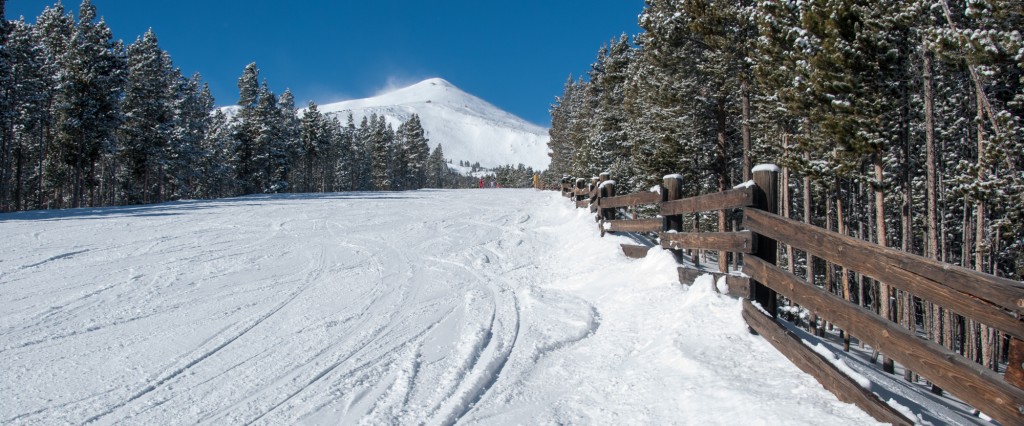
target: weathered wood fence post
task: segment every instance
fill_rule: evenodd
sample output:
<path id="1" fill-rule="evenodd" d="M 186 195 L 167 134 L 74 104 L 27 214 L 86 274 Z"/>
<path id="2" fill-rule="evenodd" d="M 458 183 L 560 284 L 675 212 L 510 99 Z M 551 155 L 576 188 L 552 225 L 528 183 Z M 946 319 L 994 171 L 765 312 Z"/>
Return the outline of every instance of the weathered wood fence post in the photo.
<path id="1" fill-rule="evenodd" d="M 754 197 L 754 208 L 778 215 L 779 169 L 776 165 L 759 165 L 753 168 L 753 179 L 755 184 Z M 759 282 L 752 281 L 750 299 L 754 300 L 774 318 L 777 314 L 777 295 L 773 290 Z M 755 251 L 753 255 L 763 260 L 770 265 L 776 265 L 777 255 L 778 242 L 774 240 L 757 234 L 754 241 Z"/>
<path id="2" fill-rule="evenodd" d="M 586 199 L 586 196 L 582 194 L 582 193 L 586 186 L 584 178 L 577 178 L 575 183 L 575 187 L 573 200 L 578 202 Z"/>
<path id="3" fill-rule="evenodd" d="M 563 175 L 560 181 L 561 196 L 565 197 L 572 198 L 570 189 L 571 187 L 571 178 L 567 175 Z"/>
<path id="4" fill-rule="evenodd" d="M 662 202 L 677 200 L 682 198 L 682 176 L 677 174 L 669 175 L 663 177 L 663 183 Z M 671 215 L 663 216 L 663 231 L 667 232 L 671 231 L 682 232 L 683 217 L 680 213 L 679 215 Z M 669 249 L 678 263 L 683 263 L 683 253 L 682 249 Z"/>
<path id="5" fill-rule="evenodd" d="M 615 208 L 602 208 L 600 204 L 602 199 L 616 196 L 615 195 L 615 181 L 611 180 L 610 173 L 606 172 L 600 173 L 599 196 L 598 200 L 599 214 L 602 221 L 611 220 L 615 220 Z"/>

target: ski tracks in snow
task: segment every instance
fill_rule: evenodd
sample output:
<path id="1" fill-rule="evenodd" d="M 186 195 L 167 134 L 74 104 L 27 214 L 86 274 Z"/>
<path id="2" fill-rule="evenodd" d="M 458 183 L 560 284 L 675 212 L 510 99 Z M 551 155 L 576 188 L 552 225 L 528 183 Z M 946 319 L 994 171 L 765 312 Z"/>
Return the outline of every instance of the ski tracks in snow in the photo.
<path id="1" fill-rule="evenodd" d="M 62 255 L 18 256 L 23 267 L 0 277 L 18 308 L 0 319 L 0 349 L 7 358 L 0 390 L 15 397 L 0 404 L 0 420 L 22 424 L 75 423 L 168 424 L 398 423 L 453 424 L 472 416 L 479 405 L 501 405 L 513 397 L 534 364 L 595 334 L 602 320 L 594 305 L 543 286 L 559 270 L 544 260 L 555 247 L 536 236 L 536 229 L 552 225 L 538 220 L 529 203 L 555 202 L 545 194 L 521 191 L 514 200 L 495 199 L 507 191 L 426 191 L 414 193 L 265 198 L 258 197 L 202 203 L 195 211 L 176 209 L 174 219 L 134 218 L 111 213 L 111 218 L 85 220 L 74 216 L 47 222 L 0 222 L 4 232 L 46 241 L 51 254 L 67 246 Z M 52 367 L 66 362 L 90 366 L 82 371 Z M 41 363 L 27 359 L 29 351 L 41 351 Z M 101 325 L 98 329 L 80 328 L 83 322 Z M 37 230 L 55 224 L 62 232 Z M 102 234 L 110 242 L 95 241 L 94 234 Z M 107 276 L 129 276 L 121 282 Z"/>

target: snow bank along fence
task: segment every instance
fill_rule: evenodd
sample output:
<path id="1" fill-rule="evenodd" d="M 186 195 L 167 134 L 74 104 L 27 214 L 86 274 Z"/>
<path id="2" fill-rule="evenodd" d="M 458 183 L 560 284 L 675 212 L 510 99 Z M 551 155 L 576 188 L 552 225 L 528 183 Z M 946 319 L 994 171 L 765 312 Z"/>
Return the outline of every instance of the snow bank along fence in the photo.
<path id="1" fill-rule="evenodd" d="M 682 199 L 682 178 L 677 175 L 666 176 L 657 191 L 617 195 L 614 182 L 606 172 L 590 181 L 569 178 L 562 181 L 561 193 L 575 202 L 578 208 L 590 208 L 596 215 L 601 233 L 656 233 L 661 247 L 672 251 L 678 262 L 680 281 L 686 283 L 703 273 L 714 273 L 716 280 L 725 277 L 730 294 L 745 298 L 742 315 L 752 330 L 763 336 L 795 364 L 844 401 L 854 403 L 879 420 L 896 424 L 915 423 L 837 369 L 830 361 L 815 352 L 776 319 L 778 294 L 804 307 L 955 396 L 1005 425 L 1023 425 L 1024 419 L 1024 324 L 1020 319 L 1024 308 L 1024 284 L 892 249 L 778 216 L 779 170 L 775 166 L 757 166 L 753 173 L 753 184 L 717 193 Z M 872 278 L 1011 335 L 1010 353 L 1007 370 L 1002 376 L 871 311 L 816 286 L 775 265 L 780 243 Z M 683 214 L 738 209 L 744 213 L 741 232 L 682 232 Z M 708 271 L 695 263 L 687 265 L 683 249 L 719 251 L 719 271 Z M 743 274 L 727 273 L 727 253 L 743 255 Z M 650 247 L 638 245 L 622 245 L 625 255 L 644 258 Z M 654 218 L 640 218 L 638 212 L 642 206 L 659 214 Z M 627 209 L 623 220 L 620 209 Z"/>

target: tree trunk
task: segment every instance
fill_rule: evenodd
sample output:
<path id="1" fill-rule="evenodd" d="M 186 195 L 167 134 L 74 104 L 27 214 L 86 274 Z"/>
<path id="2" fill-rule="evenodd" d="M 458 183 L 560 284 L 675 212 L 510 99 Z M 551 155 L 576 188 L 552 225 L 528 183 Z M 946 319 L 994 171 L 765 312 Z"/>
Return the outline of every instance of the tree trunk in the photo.
<path id="1" fill-rule="evenodd" d="M 902 189 L 901 224 L 901 250 L 910 254 L 914 251 L 912 228 L 912 198 L 911 173 L 911 143 L 909 127 L 909 97 L 905 92 L 901 110 L 902 129 L 901 133 L 902 145 L 901 185 Z M 898 313 L 904 326 L 911 332 L 916 334 L 916 308 L 913 295 L 905 291 L 899 291 L 902 309 Z M 904 378 L 909 382 L 914 382 L 914 373 L 909 369 L 904 369 Z"/>
<path id="2" fill-rule="evenodd" d="M 791 202 L 790 197 L 789 174 L 788 167 L 782 167 L 782 213 L 784 217 L 789 218 L 791 217 Z M 786 247 L 787 269 L 791 274 L 795 274 L 795 264 L 793 248 L 792 246 L 787 244 Z M 789 153 L 788 146 L 788 135 L 784 134 L 783 137 L 783 141 L 784 155 L 788 157 Z"/>
<path id="3" fill-rule="evenodd" d="M 741 110 L 742 120 L 741 125 L 743 166 L 742 164 L 743 175 L 743 182 L 749 181 L 751 178 L 752 164 L 750 156 L 751 147 L 750 136 L 750 105 L 749 84 L 745 78 L 741 78 Z M 784 134 L 784 146 L 786 136 Z"/>
<path id="4" fill-rule="evenodd" d="M 927 229 L 925 249 L 925 256 L 932 259 L 939 260 L 939 245 L 937 219 L 936 184 L 936 162 L 934 134 L 934 115 L 932 69 L 932 53 L 924 45 L 923 52 L 923 80 L 926 154 L 926 177 Z M 930 320 L 928 325 L 930 338 L 937 344 L 943 344 L 942 321 L 942 307 L 928 302 L 928 313 Z M 931 389 L 932 393 L 942 395 L 942 389 L 933 384 Z"/>
<path id="5" fill-rule="evenodd" d="M 882 159 L 882 153 L 878 152 L 874 157 L 874 172 L 877 185 L 874 190 L 875 196 L 875 208 L 877 236 L 877 244 L 886 248 L 887 242 L 885 218 L 884 193 L 881 185 L 884 179 Z M 892 320 L 890 305 L 890 290 L 888 285 L 878 280 L 880 316 L 888 320 Z M 894 373 L 894 364 L 892 359 L 883 355 L 882 364 L 884 371 L 890 374 Z"/>
<path id="6" fill-rule="evenodd" d="M 803 176 L 803 206 L 804 222 L 811 225 L 811 196 L 810 191 L 811 185 L 811 181 L 809 177 Z M 806 252 L 806 279 L 809 284 L 815 286 L 814 267 L 814 257 L 810 252 Z M 814 326 L 813 334 L 819 336 L 823 336 L 824 330 L 818 323 L 818 317 L 815 313 L 811 313 L 809 326 Z M 809 153 L 804 152 L 805 159 L 809 159 Z"/>
<path id="7" fill-rule="evenodd" d="M 23 197 L 24 199 L 23 185 L 25 156 L 22 147 L 17 147 L 15 151 L 15 167 L 14 174 L 15 180 L 14 184 L 13 205 L 12 211 L 25 210 Z"/>
<path id="8" fill-rule="evenodd" d="M 835 281 L 834 277 L 835 273 L 835 266 L 833 263 L 826 261 L 825 266 L 826 271 L 825 276 L 825 286 L 826 290 L 833 294 L 837 294 L 835 286 Z M 826 230 L 831 231 L 836 231 L 835 227 L 832 212 L 834 204 L 833 198 L 839 199 L 835 194 L 839 192 L 837 189 L 833 191 L 833 196 L 828 198 L 826 202 Z"/>
<path id="9" fill-rule="evenodd" d="M 977 156 L 978 174 L 977 178 L 980 183 L 985 182 L 987 175 L 985 155 L 986 155 L 986 145 L 984 129 L 984 92 L 980 82 L 976 80 L 977 126 Z M 982 198 L 977 201 L 975 227 L 975 269 L 980 272 L 985 272 L 986 237 L 985 232 L 986 210 L 986 200 Z M 988 366 L 992 363 L 991 342 L 992 337 L 990 328 L 986 325 L 980 325 L 979 336 L 980 351 L 979 356 L 982 364 Z M 985 198 L 984 194 L 978 195 Z"/>
<path id="10" fill-rule="evenodd" d="M 716 164 L 718 179 L 718 191 L 722 192 L 726 190 L 728 186 L 727 158 L 728 154 L 726 132 L 726 114 L 724 100 L 720 100 L 719 107 L 717 125 L 717 146 L 718 156 Z M 727 232 L 727 214 L 725 210 L 718 210 L 718 232 Z M 718 251 L 718 263 L 719 271 L 724 273 L 728 271 L 727 255 L 725 251 Z"/>
<path id="11" fill-rule="evenodd" d="M 984 227 L 986 215 L 986 203 L 984 199 L 984 195 L 979 194 L 979 200 L 977 200 L 975 230 L 975 253 L 974 255 L 975 269 L 980 272 L 985 272 L 984 261 L 985 247 L 985 234 Z M 984 182 L 987 176 L 984 157 L 986 152 L 984 126 L 983 121 L 984 116 L 983 109 L 983 90 L 980 85 L 976 87 L 977 113 L 977 149 L 978 183 Z"/>
<path id="12" fill-rule="evenodd" d="M 841 189 L 837 190 L 836 207 L 837 223 L 838 231 L 842 236 L 847 236 L 847 228 L 845 224 L 843 196 Z M 848 271 L 844 268 L 839 268 L 841 274 L 840 287 L 841 294 L 844 300 L 851 301 L 851 291 Z M 849 333 L 844 331 L 842 334 L 843 338 L 843 348 L 845 352 L 849 352 L 850 348 L 850 337 Z"/>
<path id="13" fill-rule="evenodd" d="M 927 241 L 925 247 L 925 256 L 932 259 L 938 260 L 938 248 L 936 186 L 936 159 L 934 142 L 934 112 L 932 82 L 932 57 L 931 52 L 925 50 L 923 67 L 924 87 L 924 100 L 926 156 L 926 181 L 927 217 Z"/>

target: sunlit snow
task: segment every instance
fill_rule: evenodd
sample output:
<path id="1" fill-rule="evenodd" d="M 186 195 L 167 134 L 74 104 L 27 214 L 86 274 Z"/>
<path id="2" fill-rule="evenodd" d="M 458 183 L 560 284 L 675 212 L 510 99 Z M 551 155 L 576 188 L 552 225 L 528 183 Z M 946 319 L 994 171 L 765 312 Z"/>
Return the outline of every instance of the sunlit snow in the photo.
<path id="1" fill-rule="evenodd" d="M 865 413 L 836 399 L 758 336 L 751 335 L 740 315 L 740 301 L 717 293 L 708 275 L 689 288 L 678 284 L 673 257 L 658 249 L 642 260 L 625 259 L 619 247 L 623 237 L 600 237 L 591 215 L 549 191 L 487 189 L 479 190 L 261 196 L 132 207 L 0 214 L 0 394 L 0 423 L 29 424 L 297 424 L 766 424 L 862 425 L 875 423 Z"/>

